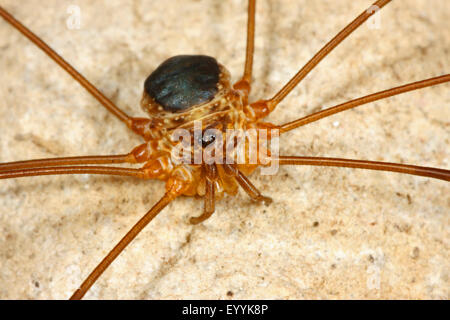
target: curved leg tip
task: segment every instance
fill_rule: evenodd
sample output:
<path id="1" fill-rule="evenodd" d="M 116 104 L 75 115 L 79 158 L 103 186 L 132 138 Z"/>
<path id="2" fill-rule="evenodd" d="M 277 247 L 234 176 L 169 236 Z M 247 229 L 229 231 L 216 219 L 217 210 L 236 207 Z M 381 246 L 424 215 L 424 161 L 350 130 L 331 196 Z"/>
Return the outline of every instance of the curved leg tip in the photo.
<path id="1" fill-rule="evenodd" d="M 192 217 L 189 219 L 189 223 L 193 225 L 199 224 L 200 223 L 206 220 L 211 217 L 211 216 L 213 212 L 209 213 L 210 212 L 206 212 L 201 215 L 197 217 Z"/>
<path id="2" fill-rule="evenodd" d="M 263 196 L 261 196 L 257 199 L 255 199 L 259 202 L 265 203 L 264 204 L 264 205 L 269 206 L 273 201 L 273 199 L 269 197 Z"/>
<path id="3" fill-rule="evenodd" d="M 196 225 L 200 223 L 206 219 L 202 219 L 202 216 L 198 216 L 200 217 L 192 217 L 189 219 L 189 223 L 193 225 Z"/>

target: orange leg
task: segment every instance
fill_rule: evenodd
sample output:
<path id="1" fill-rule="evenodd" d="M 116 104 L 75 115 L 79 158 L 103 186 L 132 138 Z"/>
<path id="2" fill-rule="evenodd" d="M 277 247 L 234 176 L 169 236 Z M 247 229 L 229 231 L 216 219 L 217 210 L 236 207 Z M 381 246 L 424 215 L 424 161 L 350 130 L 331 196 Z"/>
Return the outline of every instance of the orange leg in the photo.
<path id="1" fill-rule="evenodd" d="M 95 166 L 66 166 L 62 167 L 52 167 L 21 169 L 12 170 L 4 171 L 0 171 L 0 179 L 7 179 L 25 177 L 49 175 L 76 174 L 92 174 L 111 175 L 128 176 L 145 179 L 150 179 L 150 177 L 146 170 L 142 169 L 123 168 L 119 167 Z"/>
<path id="2" fill-rule="evenodd" d="M 353 100 L 347 102 L 318 112 L 282 125 L 278 127 L 282 133 L 292 130 L 296 128 L 329 116 L 343 111 L 363 105 L 368 103 L 415 90 L 448 82 L 450 81 L 450 74 L 420 81 L 397 87 L 376 93 Z"/>
<path id="3" fill-rule="evenodd" d="M 310 73 L 328 54 L 376 12 L 372 10 L 364 10 L 361 14 L 340 32 L 330 41 L 309 61 L 303 67 L 284 87 L 269 100 L 261 100 L 251 104 L 251 108 L 254 109 L 254 116 L 257 118 L 261 118 L 265 117 L 274 110 L 277 105 Z M 376 6 L 381 9 L 392 0 L 378 0 L 371 6 Z"/>
<path id="4" fill-rule="evenodd" d="M 134 163 L 146 158 L 141 150 L 144 145 L 135 148 L 129 155 L 107 156 L 73 157 L 24 161 L 0 164 L 0 179 L 6 179 L 24 177 L 48 175 L 73 174 L 95 174 L 127 176 L 144 179 L 158 178 L 161 172 L 160 162 L 156 160 L 149 162 L 141 169 L 102 166 L 64 166 L 64 165 L 72 164 L 124 163 L 125 162 Z M 154 217 L 170 202 L 179 195 L 184 192 L 190 182 L 175 178 L 169 178 L 166 185 L 167 191 L 165 195 L 122 239 L 94 270 L 73 295 L 71 299 L 81 299 L 90 287 L 94 284 L 97 279 L 123 250 Z"/>
<path id="5" fill-rule="evenodd" d="M 81 85 L 98 101 L 110 112 L 123 122 L 134 132 L 142 136 L 147 140 L 151 139 L 153 135 L 152 128 L 152 122 L 150 119 L 142 118 L 133 118 L 128 115 L 116 105 L 92 84 L 81 74 L 58 54 L 47 44 L 0 6 L 0 16 L 3 18 L 26 37 L 35 44 L 62 68 L 67 72 Z"/>
<path id="6" fill-rule="evenodd" d="M 92 84 L 82 75 L 43 41 L 31 31 L 0 6 L 0 16 L 4 18 L 9 23 L 46 53 L 46 54 L 66 71 L 80 84 L 96 99 L 109 111 L 130 128 L 132 128 L 134 119 L 128 115 L 118 107 Z"/>
<path id="7" fill-rule="evenodd" d="M 198 224 L 208 219 L 214 213 L 215 209 L 215 182 L 218 178 L 217 167 L 213 164 L 211 165 L 205 165 L 206 187 L 205 185 L 206 191 L 204 201 L 204 211 L 200 216 L 191 218 L 190 221 L 191 224 Z"/>
<path id="8" fill-rule="evenodd" d="M 170 178 L 166 185 L 166 193 L 126 234 L 99 264 L 89 275 L 81 285 L 70 298 L 72 300 L 80 300 L 101 275 L 128 245 L 142 230 L 149 223 L 172 201 L 184 191 L 187 185 L 185 181 Z"/>
<path id="9" fill-rule="evenodd" d="M 360 160 L 356 160 L 336 158 L 312 157 L 281 156 L 276 159 L 271 159 L 271 161 L 275 161 L 282 165 L 306 165 L 319 166 L 342 167 L 364 169 L 374 170 L 395 172 L 427 177 L 449 181 L 450 181 L 450 170 L 401 164 L 394 163 Z"/>
<path id="10" fill-rule="evenodd" d="M 42 159 L 22 161 L 4 163 L 0 163 L 0 171 L 8 171 L 21 169 L 51 167 L 71 165 L 101 164 L 108 164 L 131 163 L 136 163 L 134 156 L 130 154 L 124 155 L 95 156 L 67 157 L 62 158 Z"/>
<path id="11" fill-rule="evenodd" d="M 258 201 L 264 202 L 264 204 L 269 205 L 273 200 L 269 197 L 263 196 L 260 192 L 250 181 L 235 165 L 227 164 L 223 164 L 223 168 L 228 175 L 234 176 L 236 180 L 239 184 L 244 190 L 253 200 Z"/>
<path id="12" fill-rule="evenodd" d="M 254 49 L 255 27 L 255 18 L 256 4 L 256 0 L 249 0 L 248 5 L 248 11 L 247 34 L 246 57 L 243 77 L 234 85 L 234 89 L 244 91 L 246 98 L 250 93 L 251 89 L 252 75 L 253 63 Z"/>
<path id="13" fill-rule="evenodd" d="M 135 147 L 129 154 L 115 155 L 85 156 L 68 157 L 41 159 L 20 161 L 4 163 L 0 163 L 0 173 L 5 174 L 9 172 L 15 174 L 20 173 L 21 169 L 29 169 L 27 170 L 22 170 L 24 173 L 39 172 L 30 169 L 45 168 L 52 167 L 53 169 L 60 168 L 68 168 L 66 166 L 99 164 L 115 164 L 128 163 L 133 164 L 147 162 L 152 159 L 153 149 L 151 146 L 151 142 L 148 142 Z"/>

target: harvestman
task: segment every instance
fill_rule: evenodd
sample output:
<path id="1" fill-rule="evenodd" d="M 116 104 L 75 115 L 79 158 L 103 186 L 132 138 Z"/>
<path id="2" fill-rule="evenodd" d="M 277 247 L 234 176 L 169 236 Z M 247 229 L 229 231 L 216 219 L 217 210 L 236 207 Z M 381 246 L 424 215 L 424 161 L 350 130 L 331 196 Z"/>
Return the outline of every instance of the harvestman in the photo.
<path id="1" fill-rule="evenodd" d="M 239 122 L 239 128 L 264 128 L 277 129 L 283 133 L 339 112 L 402 93 L 450 81 L 450 75 L 445 75 L 401 86 L 347 102 L 282 125 L 276 125 L 260 121 L 272 112 L 275 108 L 319 62 L 341 42 L 372 15 L 374 11 L 365 11 L 345 28 L 322 49 L 271 99 L 247 103 L 251 87 L 254 41 L 255 13 L 255 1 L 250 0 L 248 10 L 247 50 L 244 76 L 231 87 L 227 73 L 213 58 L 202 56 L 178 56 L 165 61 L 146 81 L 142 105 L 151 115 L 150 119 L 130 117 L 116 106 L 36 36 L 0 7 L 0 15 L 42 49 L 82 85 L 107 109 L 132 130 L 143 137 L 146 142 L 124 155 L 77 157 L 33 160 L 0 164 L 0 178 L 5 179 L 29 176 L 63 174 L 79 174 L 84 173 L 129 176 L 145 179 L 160 179 L 166 181 L 166 194 L 127 234 L 89 276 L 71 298 L 81 299 L 107 267 L 149 222 L 170 202 L 180 195 L 201 195 L 205 198 L 204 213 L 191 219 L 191 223 L 197 224 L 210 217 L 214 210 L 215 199 L 221 197 L 224 192 L 234 195 L 239 184 L 252 199 L 259 201 L 270 201 L 253 186 L 246 176 L 257 167 L 249 164 L 239 165 L 220 164 L 184 165 L 173 167 L 170 161 L 170 147 L 163 151 L 160 146 L 167 146 L 170 131 L 180 126 L 189 128 L 198 117 L 213 119 L 204 126 L 213 126 L 222 130 Z M 331 158 L 280 156 L 275 161 L 282 165 L 305 165 L 346 167 L 398 172 L 450 181 L 450 171 L 441 169 L 391 163 Z M 170 79 L 167 75 L 169 71 L 181 78 L 183 91 L 172 90 L 171 96 L 161 95 L 162 87 L 172 89 Z M 115 163 L 144 163 L 143 169 L 130 169 L 97 165 Z M 391 0 L 379 0 L 373 4 L 382 9 Z M 201 79 L 202 84 L 207 83 L 206 87 L 198 85 L 198 81 L 192 81 L 191 75 Z M 192 92 L 195 87 L 199 95 L 192 97 Z M 202 140 L 205 148 L 211 141 Z M 219 82 L 222 89 L 217 90 Z M 198 191 L 198 185 L 204 186 Z M 181 68 L 187 64 L 189 68 Z M 157 82 L 159 86 L 151 86 Z"/>

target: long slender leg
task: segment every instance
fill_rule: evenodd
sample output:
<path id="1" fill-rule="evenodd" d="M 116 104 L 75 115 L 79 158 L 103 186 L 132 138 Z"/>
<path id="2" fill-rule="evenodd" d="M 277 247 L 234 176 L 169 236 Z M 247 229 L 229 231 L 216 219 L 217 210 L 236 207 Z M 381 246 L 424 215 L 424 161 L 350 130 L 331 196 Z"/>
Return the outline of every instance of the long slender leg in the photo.
<path id="1" fill-rule="evenodd" d="M 246 56 L 244 72 L 242 79 L 235 84 L 233 88 L 241 90 L 245 92 L 247 96 L 249 95 L 251 90 L 252 74 L 253 65 L 254 49 L 255 27 L 256 0 L 248 0 L 248 12 L 247 33 Z"/>
<path id="2" fill-rule="evenodd" d="M 130 154 L 125 154 L 123 155 L 92 156 L 69 157 L 46 159 L 42 159 L 22 161 L 13 162 L 5 163 L 0 163 L 0 171 L 8 171 L 20 169 L 35 168 L 51 167 L 73 165 L 101 164 L 108 164 L 131 163 L 136 163 L 134 156 Z"/>
<path id="3" fill-rule="evenodd" d="M 210 217 L 214 213 L 215 209 L 215 182 L 218 177 L 217 167 L 213 164 L 211 165 L 205 165 L 206 177 L 206 187 L 205 185 L 206 191 L 204 201 L 204 208 L 203 212 L 200 216 L 191 218 L 190 221 L 191 224 L 198 224 L 204 221 Z"/>
<path id="4" fill-rule="evenodd" d="M 152 221 L 154 217 L 158 214 L 172 201 L 179 195 L 181 194 L 184 188 L 184 182 L 180 180 L 172 180 L 164 196 L 140 219 L 117 244 L 100 263 L 89 275 L 71 297 L 71 300 L 80 300 L 90 288 L 108 267 L 119 255 L 127 246 L 142 230 L 146 225 Z"/>
<path id="5" fill-rule="evenodd" d="M 94 174 L 109 175 L 130 176 L 138 178 L 146 179 L 150 178 L 147 170 L 143 169 L 123 168 L 119 167 L 97 166 L 66 166 L 64 167 L 50 167 L 26 169 L 21 169 L 5 171 L 0 171 L 0 179 L 10 179 L 15 178 L 36 176 L 51 175 L 74 174 Z"/>
<path id="6" fill-rule="evenodd" d="M 415 90 L 448 82 L 450 82 L 450 74 L 445 75 L 420 81 L 408 84 L 383 91 L 366 96 L 353 100 L 344 103 L 318 112 L 279 126 L 280 133 L 283 133 L 307 124 L 343 111 L 363 105 L 368 103 Z"/>
<path id="7" fill-rule="evenodd" d="M 29 160 L 4 163 L 0 163 L 0 172 L 11 171 L 13 170 L 52 167 L 60 167 L 70 165 L 106 164 L 115 164 L 126 163 L 133 164 L 147 162 L 152 158 L 152 153 L 151 142 L 142 144 L 136 147 L 128 154 L 116 155 L 83 156 L 67 157 L 53 158 Z"/>
<path id="8" fill-rule="evenodd" d="M 376 12 L 373 10 L 364 10 L 361 14 L 340 32 L 330 41 L 309 61 L 306 64 L 284 87 L 269 100 L 261 100 L 256 102 L 251 105 L 257 118 L 262 118 L 267 116 L 311 71 L 335 48 L 354 31 Z M 375 6 L 381 9 L 392 0 L 377 0 L 371 7 Z"/>
<path id="9" fill-rule="evenodd" d="M 320 166 L 341 167 L 365 169 L 403 173 L 419 176 L 421 176 L 450 181 L 450 170 L 401 164 L 395 163 L 347 159 L 335 158 L 313 157 L 282 156 L 281 156 L 270 160 L 277 162 L 281 165 L 303 165 Z"/>
<path id="10" fill-rule="evenodd" d="M 223 167 L 226 173 L 235 177 L 236 180 L 239 184 L 250 197 L 254 200 L 264 202 L 267 206 L 273 201 L 270 197 L 264 196 L 259 191 L 251 182 L 235 165 L 227 164 L 223 164 Z"/>
<path id="11" fill-rule="evenodd" d="M 125 123 L 128 127 L 132 127 L 132 118 L 115 105 L 112 101 L 105 96 L 93 85 L 51 48 L 37 36 L 17 20 L 4 9 L 0 5 L 0 16 L 4 18 L 9 23 L 46 53 L 46 54 L 66 71 L 79 83 L 110 112 L 114 114 L 118 119 Z"/>

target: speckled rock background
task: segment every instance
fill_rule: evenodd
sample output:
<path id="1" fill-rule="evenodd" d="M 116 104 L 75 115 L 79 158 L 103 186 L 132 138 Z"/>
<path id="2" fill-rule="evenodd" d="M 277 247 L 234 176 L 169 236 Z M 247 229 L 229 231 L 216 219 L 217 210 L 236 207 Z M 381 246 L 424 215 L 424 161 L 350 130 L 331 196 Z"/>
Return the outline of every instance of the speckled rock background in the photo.
<path id="1" fill-rule="evenodd" d="M 213 217 L 199 226 L 188 225 L 188 218 L 202 211 L 202 201 L 182 197 L 168 206 L 114 263 L 85 297 L 92 299 L 295 299 L 316 298 L 449 299 L 449 183 L 394 173 L 311 167 L 283 167 L 275 177 L 254 174 L 251 178 L 260 189 L 275 200 L 270 207 L 253 203 L 243 194 L 220 201 Z M 39 35 L 122 108 L 131 115 L 144 116 L 138 105 L 145 77 L 163 60 L 178 53 L 199 53 L 214 56 L 238 79 L 243 69 L 245 44 L 246 2 L 210 0 L 190 1 L 112 1 L 0 0 L 1 4 Z M 0 184 L 0 299 L 67 299 L 88 274 L 123 235 L 163 194 L 163 183 L 124 178 L 83 175 L 2 180 Z M 0 162 L 71 155 L 119 154 L 130 151 L 140 141 L 46 56 L 5 22 L 0 20 Z M 381 13 L 380 29 L 360 28 L 324 61 L 269 117 L 272 122 L 282 123 L 329 106 L 384 89 L 450 72 L 450 3 L 446 0 L 410 0 L 391 3 Z M 446 84 L 381 101 L 319 121 L 282 137 L 281 154 L 358 158 L 450 168 L 449 157 L 450 86 Z M 254 98 L 270 97 L 332 36 L 371 4 L 372 0 L 286 0 L 280 1 L 258 0 Z M 69 5 L 78 5 L 81 10 L 81 29 L 68 29 Z"/>

